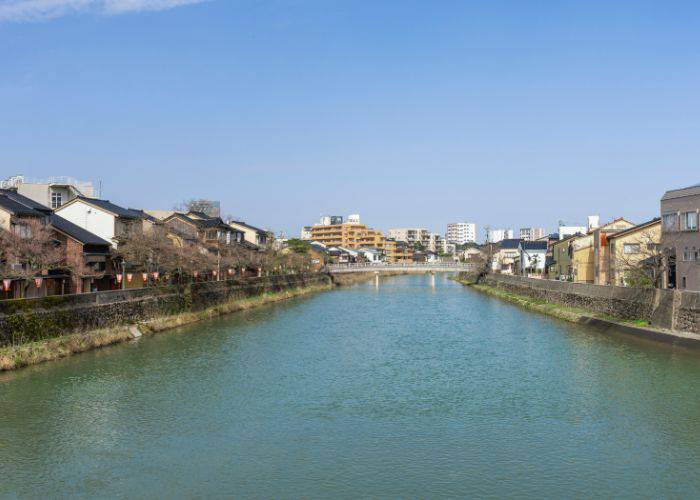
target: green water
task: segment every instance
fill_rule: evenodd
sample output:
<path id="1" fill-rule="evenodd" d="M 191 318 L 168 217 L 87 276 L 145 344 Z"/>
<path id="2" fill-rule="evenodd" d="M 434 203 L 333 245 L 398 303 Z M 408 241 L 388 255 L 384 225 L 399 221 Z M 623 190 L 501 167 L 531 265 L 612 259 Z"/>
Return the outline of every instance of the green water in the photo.
<path id="1" fill-rule="evenodd" d="M 377 290 L 372 283 L 324 293 L 234 315 L 0 377 L 0 492 L 9 497 L 222 497 L 293 498 L 344 497 L 691 498 L 700 496 L 700 354 L 630 338 L 605 336 L 590 329 L 536 315 L 462 287 L 439 275 L 433 288 L 429 276 L 404 276 L 386 279 Z"/>

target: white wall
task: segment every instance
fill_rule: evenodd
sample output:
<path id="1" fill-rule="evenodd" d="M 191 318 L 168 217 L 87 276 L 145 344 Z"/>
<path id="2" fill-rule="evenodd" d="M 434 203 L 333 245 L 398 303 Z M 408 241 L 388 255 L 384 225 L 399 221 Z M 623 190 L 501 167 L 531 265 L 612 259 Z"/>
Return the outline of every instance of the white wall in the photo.
<path id="1" fill-rule="evenodd" d="M 75 224 L 111 242 L 116 249 L 117 244 L 114 239 L 115 235 L 115 219 L 113 215 L 85 203 L 81 199 L 69 205 L 65 205 L 56 211 L 57 214 Z"/>

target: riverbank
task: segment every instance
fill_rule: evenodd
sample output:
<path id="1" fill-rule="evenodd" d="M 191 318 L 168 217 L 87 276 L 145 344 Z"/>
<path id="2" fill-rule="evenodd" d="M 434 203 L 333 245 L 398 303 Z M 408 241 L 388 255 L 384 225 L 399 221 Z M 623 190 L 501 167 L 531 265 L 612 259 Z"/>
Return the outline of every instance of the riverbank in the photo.
<path id="1" fill-rule="evenodd" d="M 566 306 L 540 299 L 500 289 L 488 284 L 479 284 L 472 281 L 457 278 L 456 281 L 475 290 L 514 304 L 529 310 L 574 323 L 591 325 L 612 334 L 617 333 L 641 337 L 657 341 L 691 347 L 700 348 L 700 334 L 652 327 L 644 320 L 637 320 L 625 319 L 581 308 Z"/>
<path id="2" fill-rule="evenodd" d="M 270 291 L 257 295 L 241 298 L 237 298 L 200 310 L 160 316 L 129 324 L 58 336 L 53 338 L 4 347 L 0 348 L 0 371 L 8 371 L 59 359 L 106 346 L 133 340 L 143 335 L 150 335 L 166 331 L 174 328 L 223 315 L 250 309 L 300 296 L 331 289 L 333 285 L 329 281 L 321 284 L 315 284 L 275 291 Z"/>

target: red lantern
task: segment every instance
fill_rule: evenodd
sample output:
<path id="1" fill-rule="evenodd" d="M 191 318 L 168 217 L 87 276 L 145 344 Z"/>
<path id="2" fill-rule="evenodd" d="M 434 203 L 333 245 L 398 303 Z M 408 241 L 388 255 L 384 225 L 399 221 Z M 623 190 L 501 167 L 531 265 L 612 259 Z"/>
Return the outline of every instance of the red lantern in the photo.
<path id="1" fill-rule="evenodd" d="M 198 278 L 199 274 L 199 272 L 198 271 L 194 271 L 193 274 L 194 278 Z"/>
<path id="2" fill-rule="evenodd" d="M 153 271 L 152 276 L 154 280 L 158 280 L 159 276 L 159 272 L 154 272 Z"/>
<path id="3" fill-rule="evenodd" d="M 41 287 L 43 280 L 43 278 L 39 277 L 38 278 L 34 278 L 34 282 L 36 286 L 37 290 L 38 289 Z"/>
<path id="4" fill-rule="evenodd" d="M 218 272 L 219 271 L 215 270 L 213 271 L 212 272 L 214 277 L 217 277 L 218 276 Z"/>
<path id="5" fill-rule="evenodd" d="M 234 270 L 229 268 L 228 271 L 228 275 L 231 276 L 233 275 L 234 271 Z"/>
<path id="6" fill-rule="evenodd" d="M 148 280 L 148 273 L 144 272 L 142 274 L 142 280 L 145 282 L 149 281 Z"/>
<path id="7" fill-rule="evenodd" d="M 9 291 L 11 287 L 12 281 L 11 279 L 3 279 L 3 288 L 5 292 Z"/>
<path id="8" fill-rule="evenodd" d="M 118 274 L 116 277 L 117 283 L 120 284 L 122 283 L 123 277 L 121 274 Z"/>
<path id="9" fill-rule="evenodd" d="M 133 273 L 127 273 L 127 282 L 131 283 L 133 278 Z"/>

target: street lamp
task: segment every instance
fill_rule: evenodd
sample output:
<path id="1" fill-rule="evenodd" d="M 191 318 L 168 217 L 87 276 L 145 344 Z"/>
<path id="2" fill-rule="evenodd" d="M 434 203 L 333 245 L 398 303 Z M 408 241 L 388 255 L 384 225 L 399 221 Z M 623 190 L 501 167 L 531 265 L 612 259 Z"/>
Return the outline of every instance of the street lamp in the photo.
<path id="1" fill-rule="evenodd" d="M 126 288 L 126 262 L 127 261 L 123 260 L 121 261 L 122 273 L 121 288 L 124 289 Z"/>

